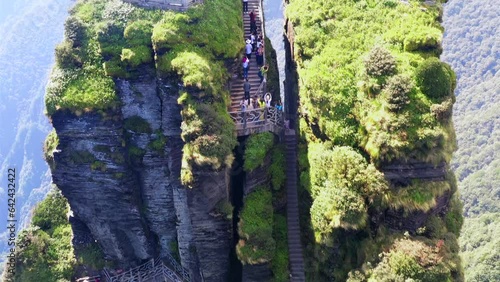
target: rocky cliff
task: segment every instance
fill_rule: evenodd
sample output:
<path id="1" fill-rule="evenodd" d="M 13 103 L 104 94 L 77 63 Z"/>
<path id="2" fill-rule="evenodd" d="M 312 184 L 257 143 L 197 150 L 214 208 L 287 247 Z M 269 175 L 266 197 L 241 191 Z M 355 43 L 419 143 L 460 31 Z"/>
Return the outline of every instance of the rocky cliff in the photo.
<path id="1" fill-rule="evenodd" d="M 227 275 L 231 225 L 229 221 L 213 211 L 219 201 L 228 199 L 228 176 L 224 169 L 219 172 L 200 168 L 195 174 L 195 183 L 191 189 L 182 186 L 179 180 L 183 145 L 180 135 L 181 115 L 177 102 L 178 94 L 177 83 L 157 78 L 151 71 L 145 70 L 143 75 L 133 80 L 116 79 L 116 88 L 122 105 L 117 109 L 99 113 L 91 112 L 77 115 L 66 112 L 56 112 L 52 117 L 52 122 L 60 141 L 54 159 L 53 179 L 69 202 L 75 218 L 86 226 L 102 248 L 107 258 L 116 261 L 123 267 L 131 266 L 153 257 L 179 253 L 182 265 L 189 271 L 193 281 L 221 281 Z"/>
<path id="2" fill-rule="evenodd" d="M 194 4 L 203 2 L 203 0 L 124 0 L 124 2 L 128 2 L 135 5 L 142 7 L 148 8 L 163 9 L 167 10 L 184 11 Z"/>
<path id="3" fill-rule="evenodd" d="M 302 242 L 305 246 L 307 280 L 316 281 L 375 281 L 415 279 L 425 281 L 463 281 L 463 276 L 457 251 L 457 239 L 461 226 L 461 204 L 457 201 L 455 179 L 448 164 L 456 145 L 453 126 L 450 117 L 455 78 L 453 71 L 446 64 L 439 62 L 441 29 L 439 22 L 441 10 L 439 2 L 422 8 L 414 2 L 408 5 L 387 1 L 382 6 L 371 3 L 330 2 L 290 0 L 286 13 L 289 18 L 285 24 L 286 71 L 288 76 L 285 85 L 288 105 L 299 105 L 300 116 L 297 127 L 301 135 L 299 148 Z M 424 35 L 393 36 L 410 33 L 398 21 L 390 18 L 404 10 L 407 17 L 428 17 L 435 29 L 436 41 L 411 41 Z M 402 261 L 397 255 L 412 261 L 412 267 L 419 270 L 412 274 L 396 265 Z M 428 260 L 428 252 L 436 246 L 439 251 L 439 261 Z M 408 66 L 401 62 L 405 56 L 419 58 Z M 403 76 L 403 72 L 414 74 L 414 82 Z M 427 70 L 432 68 L 437 70 L 428 81 Z M 424 30 L 425 27 L 412 26 L 411 30 Z M 430 99 L 423 103 L 416 94 Z M 392 83 L 398 84 L 399 90 L 395 92 Z M 406 241 L 402 245 L 398 239 L 404 237 Z M 443 80 L 434 79 L 442 74 Z M 432 92 L 440 87 L 442 92 Z M 363 177 L 364 169 L 370 171 Z M 298 116 L 292 114 L 290 120 Z"/>

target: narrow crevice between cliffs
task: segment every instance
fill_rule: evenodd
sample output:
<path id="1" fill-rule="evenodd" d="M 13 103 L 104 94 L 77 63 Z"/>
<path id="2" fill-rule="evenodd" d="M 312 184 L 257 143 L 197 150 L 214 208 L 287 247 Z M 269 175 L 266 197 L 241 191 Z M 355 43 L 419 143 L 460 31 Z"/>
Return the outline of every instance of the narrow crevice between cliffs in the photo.
<path id="1" fill-rule="evenodd" d="M 240 211 L 243 206 L 244 186 L 245 185 L 246 173 L 243 168 L 243 162 L 244 146 L 246 137 L 238 137 L 239 145 L 234 149 L 233 153 L 235 157 L 231 171 L 230 186 L 230 193 L 233 210 L 232 216 L 233 238 L 230 256 L 230 267 L 228 281 L 235 282 L 242 282 L 242 263 L 238 258 L 236 252 L 236 246 L 239 240 L 238 228 L 239 216 Z"/>

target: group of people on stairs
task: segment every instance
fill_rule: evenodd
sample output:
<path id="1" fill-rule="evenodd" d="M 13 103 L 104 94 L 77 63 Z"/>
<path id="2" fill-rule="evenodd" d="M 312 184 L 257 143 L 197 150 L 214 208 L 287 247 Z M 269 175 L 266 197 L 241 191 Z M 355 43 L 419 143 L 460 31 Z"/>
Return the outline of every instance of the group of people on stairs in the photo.
<path id="1" fill-rule="evenodd" d="M 265 49 L 264 39 L 262 33 L 257 35 L 258 29 L 256 19 L 257 14 L 254 10 L 248 11 L 248 0 L 243 0 L 243 13 L 248 14 L 250 21 L 250 33 L 246 38 L 245 43 L 245 55 L 242 60 L 243 75 L 244 83 L 243 82 L 244 98 L 240 103 L 241 111 L 244 113 L 251 110 L 262 108 L 271 107 L 272 97 L 271 93 L 269 92 L 259 98 L 256 93 L 252 98 L 250 93 L 252 88 L 248 78 L 248 74 L 250 66 L 250 61 L 252 58 L 252 54 L 255 54 L 255 59 L 259 70 L 258 75 L 261 83 L 265 81 L 267 72 L 269 70 L 269 66 L 264 64 L 264 47 Z M 277 110 L 282 111 L 283 109 L 279 101 L 275 106 Z M 262 113 L 261 119 L 263 119 L 263 111 Z"/>

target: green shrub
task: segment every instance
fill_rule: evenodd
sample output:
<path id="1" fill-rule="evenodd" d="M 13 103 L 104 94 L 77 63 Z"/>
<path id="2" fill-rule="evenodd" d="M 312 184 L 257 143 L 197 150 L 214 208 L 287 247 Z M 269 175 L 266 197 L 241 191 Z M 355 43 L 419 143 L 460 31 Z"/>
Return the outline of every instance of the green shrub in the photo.
<path id="1" fill-rule="evenodd" d="M 448 98 L 441 103 L 439 104 L 435 104 L 431 105 L 430 110 L 434 117 L 438 120 L 442 122 L 445 122 L 449 120 L 452 115 L 453 101 L 452 99 Z"/>
<path id="2" fill-rule="evenodd" d="M 119 59 L 114 59 L 104 63 L 103 66 L 105 73 L 107 76 L 123 78 L 128 78 L 131 76 L 129 72 L 127 72 L 125 64 Z"/>
<path id="3" fill-rule="evenodd" d="M 155 151 L 160 155 L 163 156 L 164 154 L 165 147 L 167 142 L 167 137 L 165 136 L 160 132 L 156 132 L 157 136 L 155 139 L 148 144 L 148 147 Z"/>
<path id="4" fill-rule="evenodd" d="M 122 49 L 121 60 L 129 65 L 134 68 L 142 64 L 148 63 L 152 62 L 153 59 L 150 48 L 146 46 L 137 46 L 139 47 L 134 47 L 129 49 L 127 48 Z"/>
<path id="5" fill-rule="evenodd" d="M 181 113 L 183 117 L 183 122 L 181 126 L 182 131 L 181 136 L 186 143 L 184 150 L 184 157 L 188 164 L 195 163 L 199 165 L 209 165 L 218 170 L 224 163 L 227 157 L 232 154 L 232 150 L 237 143 L 234 136 L 234 123 L 229 116 L 225 107 L 220 104 L 196 104 L 189 98 Z"/>
<path id="6" fill-rule="evenodd" d="M 61 68 L 67 68 L 69 69 L 74 68 L 78 68 L 82 66 L 82 62 L 78 55 L 76 53 L 72 46 L 72 43 L 68 41 L 65 41 L 58 45 L 57 45 L 55 50 L 56 64 Z"/>
<path id="7" fill-rule="evenodd" d="M 434 215 L 430 215 L 432 216 L 429 216 L 424 225 L 424 232 L 421 232 L 431 238 L 441 238 L 447 231 L 442 219 L 438 216 Z"/>
<path id="8" fill-rule="evenodd" d="M 108 169 L 107 168 L 106 164 L 100 161 L 94 161 L 91 165 L 91 170 L 100 170 L 100 171 L 104 172 Z"/>
<path id="9" fill-rule="evenodd" d="M 140 21 L 135 21 L 127 25 L 124 31 L 124 37 L 129 45 L 130 46 L 140 46 L 138 45 L 147 46 L 151 46 L 152 42 L 151 41 L 153 27 L 152 22 L 144 20 L 138 20 Z"/>
<path id="10" fill-rule="evenodd" d="M 194 87 L 204 91 L 204 95 L 209 95 L 214 97 L 218 100 L 223 99 L 223 93 L 227 92 L 224 88 L 224 82 L 228 79 L 226 70 L 221 62 L 215 61 L 210 58 L 203 49 L 199 48 L 193 51 L 185 50 L 178 53 L 170 62 L 171 69 L 168 71 L 174 71 L 181 76 L 184 85 Z"/>
<path id="11" fill-rule="evenodd" d="M 275 214 L 274 216 L 273 235 L 276 245 L 275 253 L 271 262 L 271 265 L 273 273 L 273 282 L 284 282 L 289 281 L 289 271 L 288 267 L 289 259 L 288 247 L 287 232 L 287 226 L 286 217 L 279 214 Z"/>
<path id="12" fill-rule="evenodd" d="M 65 38 L 70 41 L 71 41 L 72 45 L 73 48 L 79 47 L 82 45 L 85 38 L 85 34 L 86 28 L 84 23 L 78 18 L 74 16 L 69 16 L 71 17 L 68 17 L 65 23 Z"/>
<path id="13" fill-rule="evenodd" d="M 240 221 L 238 224 L 238 231 L 240 239 L 236 247 L 236 251 L 239 259 L 243 264 L 258 264 L 268 262 L 273 258 L 275 251 L 276 244 L 273 236 L 273 218 L 272 195 L 270 191 L 264 187 L 259 187 L 245 198 L 244 206 L 240 214 Z"/>
<path id="14" fill-rule="evenodd" d="M 142 160 L 146 152 L 145 150 L 135 146 L 130 146 L 128 149 L 128 154 L 130 159 L 133 164 L 141 164 L 142 162 Z"/>
<path id="15" fill-rule="evenodd" d="M 67 219 L 68 208 L 66 199 L 59 192 L 51 191 L 47 198 L 38 204 L 33 213 L 32 226 L 27 229 L 20 232 L 16 244 L 16 271 L 15 276 L 7 277 L 8 281 L 22 282 L 27 281 L 38 281 L 42 282 L 61 281 L 70 281 L 73 275 L 75 261 L 73 255 L 73 249 L 71 243 L 72 236 L 71 227 Z"/>
<path id="16" fill-rule="evenodd" d="M 177 45 L 190 44 L 197 46 L 203 45 L 207 51 L 211 51 L 214 55 L 233 59 L 242 48 L 241 38 L 243 38 L 241 12 L 241 4 L 233 0 L 216 0 L 207 2 L 202 5 L 189 9 L 186 13 L 165 12 L 162 20 L 154 26 L 152 38 L 156 50 L 169 50 L 173 48 Z M 204 15 L 211 15 L 209 18 Z"/>
<path id="17" fill-rule="evenodd" d="M 308 155 L 310 167 L 309 171 L 313 198 L 317 197 L 321 190 L 326 189 L 330 186 L 346 187 L 372 200 L 377 197 L 381 196 L 387 192 L 388 185 L 384 179 L 382 173 L 378 172 L 373 165 L 367 163 L 363 156 L 351 148 L 346 146 L 329 148 L 328 146 L 322 143 L 310 143 Z"/>
<path id="18" fill-rule="evenodd" d="M 271 93 L 273 101 L 277 101 L 281 100 L 280 93 L 280 84 L 281 82 L 279 78 L 279 70 L 277 66 L 277 57 L 276 52 L 273 47 L 268 37 L 266 35 L 265 42 L 265 57 L 266 63 L 269 67 L 267 74 L 266 81 L 266 87 L 267 91 Z"/>
<path id="19" fill-rule="evenodd" d="M 409 94 L 412 90 L 413 84 L 410 78 L 405 76 L 397 75 L 389 78 L 385 87 L 384 90 L 387 95 L 388 109 L 394 112 L 398 112 L 402 110 L 410 101 Z"/>
<path id="20" fill-rule="evenodd" d="M 271 156 L 271 164 L 268 172 L 271 178 L 271 183 L 274 190 L 280 190 L 284 187 L 285 183 L 286 176 L 285 171 L 286 165 L 285 154 L 285 150 L 283 146 L 276 146 L 272 149 Z"/>
<path id="21" fill-rule="evenodd" d="M 52 235 L 55 229 L 60 226 L 68 223 L 67 216 L 68 209 L 67 200 L 59 193 L 55 193 L 53 192 L 48 195 L 46 199 L 39 203 L 35 208 L 33 213 L 32 224 L 33 226 L 37 226 L 48 234 Z"/>
<path id="22" fill-rule="evenodd" d="M 150 125 L 146 120 L 139 116 L 132 116 L 124 120 L 124 127 L 126 130 L 130 130 L 134 132 L 139 133 L 151 134 L 152 130 Z"/>
<path id="23" fill-rule="evenodd" d="M 446 181 L 439 181 L 427 182 L 414 180 L 411 185 L 405 187 L 401 187 L 396 191 L 391 193 L 389 202 L 390 206 L 396 209 L 401 208 L 409 212 L 419 210 L 426 212 L 436 205 L 436 197 L 441 196 L 445 192 L 450 190 L 450 184 Z"/>
<path id="24" fill-rule="evenodd" d="M 126 48 L 126 41 L 123 35 L 123 28 L 117 25 L 110 22 L 106 22 L 99 30 L 97 33 L 97 40 L 99 44 L 99 48 L 100 54 L 103 58 L 107 60 L 120 55 L 122 48 Z"/>
<path id="25" fill-rule="evenodd" d="M 118 104 L 118 97 L 116 96 L 114 83 L 111 78 L 105 76 L 104 71 L 92 72 L 88 71 L 89 75 L 83 75 L 83 72 L 73 80 L 69 81 L 66 87 L 56 103 L 56 108 L 69 109 L 73 111 L 85 109 L 90 110 L 90 109 L 97 110 L 101 109 L 105 110 Z"/>
<path id="26" fill-rule="evenodd" d="M 245 171 L 250 171 L 255 169 L 263 164 L 265 158 L 270 150 L 274 144 L 274 135 L 269 132 L 265 132 L 261 133 L 255 134 L 249 136 L 246 144 L 244 156 L 244 163 L 243 167 Z"/>
<path id="27" fill-rule="evenodd" d="M 420 241 L 408 239 L 402 239 L 396 241 L 391 248 L 390 252 L 382 254 L 382 260 L 373 271 L 368 281 L 427 281 L 432 282 L 451 281 L 451 274 L 452 266 L 446 262 L 443 262 L 443 252 L 435 251 L 436 248 L 442 248 L 442 243 L 436 242 L 437 247 L 427 245 Z"/>
<path id="28" fill-rule="evenodd" d="M 367 221 L 367 209 L 363 199 L 359 194 L 345 187 L 336 187 L 332 185 L 328 185 L 325 189 L 321 190 L 319 194 L 314 201 L 310 209 L 312 226 L 322 234 L 330 234 L 334 228 L 340 227 L 346 229 L 360 229 L 364 227 Z"/>
<path id="29" fill-rule="evenodd" d="M 416 70 L 416 81 L 422 92 L 432 99 L 439 99 L 451 96 L 453 93 L 456 83 L 456 78 L 454 73 L 451 69 L 449 65 L 436 58 L 432 57 L 425 60 Z"/>
<path id="30" fill-rule="evenodd" d="M 422 27 L 420 28 L 411 30 L 407 35 L 406 33 L 403 43 L 405 51 L 426 51 L 437 50 L 441 49 L 441 42 L 442 32 L 438 29 L 434 27 Z"/>
<path id="31" fill-rule="evenodd" d="M 44 153 L 44 158 L 48 163 L 52 165 L 54 161 L 54 157 L 53 154 L 59 144 L 59 138 L 54 128 L 48 135 L 45 140 L 43 149 Z"/>
<path id="32" fill-rule="evenodd" d="M 95 269 L 101 269 L 106 266 L 106 262 L 104 259 L 104 254 L 101 249 L 97 243 L 92 243 L 83 247 L 79 247 L 79 250 L 75 250 L 77 263 L 81 265 L 89 266 Z"/>
<path id="33" fill-rule="evenodd" d="M 450 202 L 449 207 L 444 219 L 445 221 L 446 227 L 448 231 L 453 233 L 454 234 L 458 237 L 460 234 L 461 229 L 464 222 L 464 218 L 462 214 L 463 210 L 463 206 L 459 198 L 457 193 L 455 193 L 452 198 Z"/>
<path id="34" fill-rule="evenodd" d="M 395 59 L 389 51 L 384 48 L 380 46 L 375 46 L 370 52 L 367 59 L 366 58 L 364 62 L 367 74 L 372 76 L 376 76 L 389 75 L 394 73 L 396 69 L 396 63 Z"/>

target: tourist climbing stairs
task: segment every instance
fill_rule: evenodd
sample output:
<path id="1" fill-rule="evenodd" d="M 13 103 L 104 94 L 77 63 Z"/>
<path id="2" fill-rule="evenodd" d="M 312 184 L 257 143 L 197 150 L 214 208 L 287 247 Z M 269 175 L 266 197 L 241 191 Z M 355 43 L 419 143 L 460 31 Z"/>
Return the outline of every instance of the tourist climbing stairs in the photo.
<path id="1" fill-rule="evenodd" d="M 233 74 L 231 82 L 231 103 L 228 110 L 230 115 L 236 126 L 236 132 L 238 136 L 243 136 L 266 131 L 270 131 L 280 135 L 283 130 L 283 117 L 282 112 L 273 107 L 257 108 L 248 107 L 243 113 L 241 104 L 244 99 L 244 93 L 243 86 L 245 81 L 242 76 L 242 62 L 238 62 L 238 68 Z M 243 13 L 244 36 L 241 40 L 243 46 L 250 35 L 250 18 L 249 14 L 252 10 L 255 14 L 256 18 L 257 34 L 262 34 L 265 39 L 265 31 L 263 23 L 262 4 L 260 0 L 248 0 L 248 13 Z M 250 95 L 251 98 L 262 99 L 266 91 L 266 81 L 261 82 L 258 75 L 260 67 L 257 64 L 255 52 L 253 52 L 250 59 L 248 75 L 248 79 L 251 86 Z M 266 63 L 264 57 L 264 64 Z"/>
<path id="2" fill-rule="evenodd" d="M 233 76 L 231 83 L 231 103 L 230 112 L 241 111 L 240 102 L 243 100 L 244 96 L 243 86 L 244 80 L 239 74 Z M 260 85 L 260 78 L 258 77 L 259 67 L 257 64 L 256 59 L 255 53 L 252 53 L 252 56 L 250 62 L 248 75 L 248 79 L 251 85 L 251 96 L 258 94 L 260 99 L 263 93 L 257 93 Z M 248 0 L 248 10 L 249 12 L 253 10 L 256 15 L 256 24 L 258 29 L 258 33 L 262 32 L 263 36 L 265 36 L 262 23 L 262 12 L 260 8 L 261 6 L 260 0 Z M 244 44 L 245 40 L 249 38 L 250 34 L 250 20 L 249 13 L 243 13 L 244 33 L 244 38 L 241 39 L 242 44 Z M 239 62 L 239 69 L 238 74 L 241 70 L 241 62 Z"/>
<path id="3" fill-rule="evenodd" d="M 299 208 L 297 184 L 297 138 L 293 130 L 287 130 L 285 135 L 286 157 L 286 177 L 287 199 L 287 214 L 288 236 L 289 263 L 291 276 L 290 281 L 293 282 L 305 281 L 304 261 L 301 242 L 299 218 Z"/>

